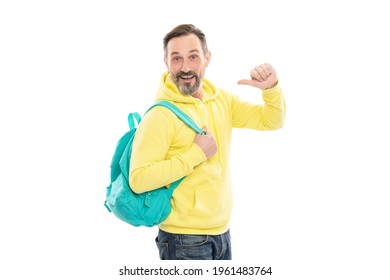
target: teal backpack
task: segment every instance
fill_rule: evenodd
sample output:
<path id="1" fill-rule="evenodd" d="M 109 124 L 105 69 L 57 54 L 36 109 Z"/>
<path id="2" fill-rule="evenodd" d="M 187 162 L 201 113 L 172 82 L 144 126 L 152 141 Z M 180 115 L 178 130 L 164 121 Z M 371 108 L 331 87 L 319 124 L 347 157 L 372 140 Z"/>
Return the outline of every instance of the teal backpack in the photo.
<path id="1" fill-rule="evenodd" d="M 171 206 L 170 202 L 173 192 L 184 178 L 184 177 L 172 183 L 169 188 L 163 187 L 150 191 L 139 194 L 133 192 L 129 183 L 129 177 L 130 159 L 132 151 L 132 145 L 137 127 L 141 120 L 140 114 L 136 113 L 130 113 L 128 117 L 129 131 L 122 136 L 118 142 L 111 163 L 111 182 L 106 191 L 106 200 L 104 204 L 106 208 L 121 220 L 134 226 L 146 226 L 151 227 L 159 224 L 167 218 L 171 211 Z M 150 107 L 145 114 L 151 109 L 156 106 L 163 106 L 169 109 L 188 126 L 193 129 L 199 134 L 205 134 L 190 117 L 173 104 L 165 100 L 160 100 Z"/>

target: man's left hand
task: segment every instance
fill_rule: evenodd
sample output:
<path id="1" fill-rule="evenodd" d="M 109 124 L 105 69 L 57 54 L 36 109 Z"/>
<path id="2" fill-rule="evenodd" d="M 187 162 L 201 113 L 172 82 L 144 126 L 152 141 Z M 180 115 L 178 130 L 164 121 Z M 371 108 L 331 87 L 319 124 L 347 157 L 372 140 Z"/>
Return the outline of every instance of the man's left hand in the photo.
<path id="1" fill-rule="evenodd" d="M 258 66 L 251 70 L 250 74 L 251 78 L 251 80 L 243 79 L 239 81 L 238 80 L 238 84 L 243 85 L 249 85 L 263 90 L 268 89 L 273 87 L 277 84 L 278 80 L 276 73 L 272 65 L 266 63 Z"/>

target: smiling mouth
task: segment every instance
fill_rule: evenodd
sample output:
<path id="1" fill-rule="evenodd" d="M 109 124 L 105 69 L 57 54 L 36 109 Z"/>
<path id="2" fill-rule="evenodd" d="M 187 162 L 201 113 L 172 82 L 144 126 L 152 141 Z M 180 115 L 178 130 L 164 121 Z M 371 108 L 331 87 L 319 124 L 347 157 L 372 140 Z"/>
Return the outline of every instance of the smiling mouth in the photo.
<path id="1" fill-rule="evenodd" d="M 180 76 L 181 79 L 188 80 L 193 78 L 194 77 L 196 76 L 194 75 L 184 75 Z"/>

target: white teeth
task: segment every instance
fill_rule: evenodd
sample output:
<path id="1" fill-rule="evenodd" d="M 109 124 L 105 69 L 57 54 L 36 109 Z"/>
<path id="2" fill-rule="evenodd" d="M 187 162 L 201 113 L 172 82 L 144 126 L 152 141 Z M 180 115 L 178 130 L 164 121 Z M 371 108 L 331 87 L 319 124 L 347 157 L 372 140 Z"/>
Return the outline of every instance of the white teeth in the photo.
<path id="1" fill-rule="evenodd" d="M 194 75 L 190 76 L 181 76 L 181 78 L 185 79 L 189 79 L 195 76 L 192 76 Z"/>

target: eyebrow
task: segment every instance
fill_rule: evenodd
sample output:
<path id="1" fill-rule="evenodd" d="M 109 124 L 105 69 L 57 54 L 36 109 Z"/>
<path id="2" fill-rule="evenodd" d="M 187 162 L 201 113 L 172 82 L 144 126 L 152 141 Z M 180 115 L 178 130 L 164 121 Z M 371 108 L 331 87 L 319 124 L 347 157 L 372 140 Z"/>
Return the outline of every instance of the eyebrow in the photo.
<path id="1" fill-rule="evenodd" d="M 191 52 L 190 53 L 198 52 L 199 54 L 199 50 L 197 49 L 193 49 L 189 51 Z M 180 53 L 178 52 L 173 52 L 172 51 L 171 56 L 173 55 L 177 55 Z"/>

